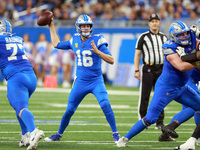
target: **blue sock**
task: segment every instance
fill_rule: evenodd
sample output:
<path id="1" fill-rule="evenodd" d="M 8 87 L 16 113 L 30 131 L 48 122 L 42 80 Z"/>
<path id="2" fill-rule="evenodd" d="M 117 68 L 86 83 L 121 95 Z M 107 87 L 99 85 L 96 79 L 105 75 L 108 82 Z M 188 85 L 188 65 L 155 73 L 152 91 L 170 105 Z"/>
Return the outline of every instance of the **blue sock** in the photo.
<path id="1" fill-rule="evenodd" d="M 114 113 L 111 107 L 110 102 L 106 99 L 104 100 L 102 100 L 99 104 L 103 112 L 106 117 L 106 119 L 108 122 L 111 128 L 112 132 L 117 132 L 117 129 L 115 120 Z"/>
<path id="2" fill-rule="evenodd" d="M 73 111 L 67 110 L 66 111 L 62 118 L 58 132 L 59 134 L 63 134 L 63 133 L 68 125 L 70 121 L 71 117 L 74 113 Z"/>
<path id="3" fill-rule="evenodd" d="M 22 111 L 21 118 L 22 120 L 27 127 L 30 133 L 31 132 L 37 127 L 35 127 L 34 118 L 33 114 L 27 109 L 25 109 Z"/>
<path id="4" fill-rule="evenodd" d="M 22 135 L 23 135 L 28 132 L 28 129 L 24 123 L 21 118 L 20 119 L 18 115 L 17 117 L 18 121 L 20 125 L 22 131 Z"/>
<path id="5" fill-rule="evenodd" d="M 129 131 L 124 137 L 128 138 L 129 140 L 136 135 L 145 129 L 147 127 L 143 124 L 142 120 L 140 120 L 134 125 L 133 126 Z"/>

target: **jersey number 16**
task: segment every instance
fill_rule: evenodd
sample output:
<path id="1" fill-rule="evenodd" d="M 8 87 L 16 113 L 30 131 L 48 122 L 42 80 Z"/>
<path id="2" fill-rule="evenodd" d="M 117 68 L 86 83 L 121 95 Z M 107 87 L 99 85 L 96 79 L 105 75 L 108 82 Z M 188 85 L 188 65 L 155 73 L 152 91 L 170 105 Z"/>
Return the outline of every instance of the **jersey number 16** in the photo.
<path id="1" fill-rule="evenodd" d="M 83 60 L 82 58 L 83 62 L 81 60 L 81 56 L 80 52 L 81 54 L 80 50 L 77 50 L 76 52 L 78 59 L 78 66 L 82 66 L 82 65 L 86 67 L 89 67 L 93 65 L 93 61 L 92 57 L 89 57 L 93 54 L 92 53 L 90 50 L 86 50 L 82 51 Z"/>

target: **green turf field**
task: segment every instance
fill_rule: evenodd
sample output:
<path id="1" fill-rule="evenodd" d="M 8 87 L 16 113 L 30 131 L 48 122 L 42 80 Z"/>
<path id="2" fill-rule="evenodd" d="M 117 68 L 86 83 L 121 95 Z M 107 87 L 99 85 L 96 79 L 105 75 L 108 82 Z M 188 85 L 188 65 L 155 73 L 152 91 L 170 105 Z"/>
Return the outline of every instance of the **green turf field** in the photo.
<path id="1" fill-rule="evenodd" d="M 176 142 L 157 142 L 158 138 L 161 133 L 161 130 L 155 130 L 155 125 L 150 126 L 149 128 L 130 140 L 127 148 L 117 148 L 112 138 L 111 130 L 94 96 L 89 94 L 82 102 L 72 118 L 70 123 L 63 136 L 60 142 L 55 142 L 51 143 L 41 140 L 38 147 L 38 150 L 100 150 L 119 150 L 123 149 L 140 150 L 167 150 L 172 149 L 186 141 L 191 135 L 195 127 L 194 120 L 193 118 L 182 125 L 176 130 L 179 134 L 179 137 Z M 34 115 L 37 127 L 45 132 L 45 136 L 49 136 L 56 133 L 59 127 L 61 118 L 66 109 L 69 90 L 65 89 L 55 89 L 54 91 L 50 89 L 43 89 L 37 88 L 36 92 L 32 96 L 29 103 L 29 108 Z M 114 88 L 109 86 L 108 91 L 112 107 L 115 114 L 118 130 L 121 136 L 124 136 L 138 119 L 137 118 L 138 89 L 126 88 Z M 15 116 L 15 113 L 13 109 L 10 105 L 6 97 L 6 87 L 0 86 L 0 150 L 17 150 L 19 149 L 24 150 L 27 148 L 19 148 L 18 145 L 21 138 L 20 135 L 20 127 Z M 165 108 L 165 124 L 168 124 L 173 116 L 181 110 L 181 105 L 175 102 L 173 102 Z M 196 150 L 200 150 L 200 148 L 196 146 Z"/>

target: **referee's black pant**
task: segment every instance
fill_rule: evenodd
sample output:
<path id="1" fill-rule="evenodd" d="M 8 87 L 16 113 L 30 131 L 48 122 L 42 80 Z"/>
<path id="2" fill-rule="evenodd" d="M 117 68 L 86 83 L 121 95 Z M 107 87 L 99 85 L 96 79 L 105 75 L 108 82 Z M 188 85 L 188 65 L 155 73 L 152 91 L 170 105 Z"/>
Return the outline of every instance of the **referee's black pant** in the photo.
<path id="1" fill-rule="evenodd" d="M 149 103 L 149 101 L 152 88 L 153 89 L 158 78 L 161 74 L 162 73 L 162 69 L 163 65 L 148 65 L 144 64 L 143 66 L 142 64 L 141 72 L 140 89 L 140 93 L 138 105 L 138 115 L 139 119 L 143 118 L 146 115 Z M 160 115 L 156 123 L 156 125 L 163 124 L 164 116 L 164 110 L 163 110 Z"/>

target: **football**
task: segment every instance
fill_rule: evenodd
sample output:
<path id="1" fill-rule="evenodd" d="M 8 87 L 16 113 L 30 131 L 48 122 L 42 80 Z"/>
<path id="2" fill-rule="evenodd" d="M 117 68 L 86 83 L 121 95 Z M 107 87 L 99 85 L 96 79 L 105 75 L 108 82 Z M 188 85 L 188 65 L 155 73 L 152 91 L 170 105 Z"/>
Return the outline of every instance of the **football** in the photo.
<path id="1" fill-rule="evenodd" d="M 39 26 L 43 26 L 48 25 L 51 21 L 52 16 L 53 18 L 53 13 L 51 11 L 47 11 L 43 13 L 39 16 L 39 17 L 37 21 L 37 23 Z"/>

